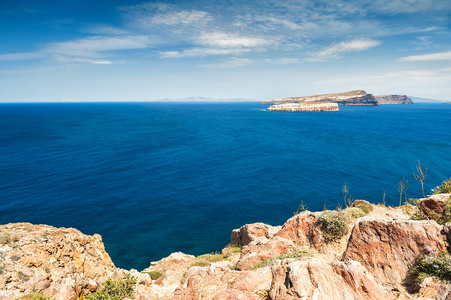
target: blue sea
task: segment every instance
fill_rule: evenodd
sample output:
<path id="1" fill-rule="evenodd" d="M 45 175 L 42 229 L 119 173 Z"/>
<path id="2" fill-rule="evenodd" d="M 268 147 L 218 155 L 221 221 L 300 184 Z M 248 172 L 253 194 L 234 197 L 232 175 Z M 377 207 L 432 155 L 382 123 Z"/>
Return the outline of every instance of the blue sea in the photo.
<path id="1" fill-rule="evenodd" d="M 176 251 L 197 255 L 220 250 L 229 243 L 231 231 L 247 223 L 258 222 L 279 225 L 292 216 L 302 201 L 312 211 L 343 205 L 342 186 L 347 183 L 352 199 L 365 199 L 374 203 L 382 202 L 382 192 L 386 192 L 388 206 L 400 203 L 397 185 L 404 175 L 408 182 L 407 197 L 421 197 L 421 186 L 413 177 L 418 160 L 427 169 L 426 192 L 451 176 L 451 105 L 438 104 L 390 105 L 377 107 L 341 106 L 339 112 L 264 112 L 267 106 L 250 103 L 55 103 L 51 104 L 0 104 L 0 223 L 24 222 L 76 228 L 87 234 L 101 233 L 107 250 L 117 267 L 141 270 L 149 266 L 150 261 L 158 260 Z"/>

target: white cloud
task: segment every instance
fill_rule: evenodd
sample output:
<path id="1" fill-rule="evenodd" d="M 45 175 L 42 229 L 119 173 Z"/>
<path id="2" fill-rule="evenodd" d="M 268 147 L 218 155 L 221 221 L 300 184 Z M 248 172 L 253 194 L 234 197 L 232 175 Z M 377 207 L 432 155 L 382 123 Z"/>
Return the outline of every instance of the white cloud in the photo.
<path id="1" fill-rule="evenodd" d="M 12 61 L 25 60 L 41 58 L 45 56 L 43 53 L 37 52 L 26 52 L 22 53 L 14 53 L 0 54 L 0 61 Z"/>
<path id="2" fill-rule="evenodd" d="M 340 54 L 348 52 L 358 52 L 366 50 L 377 46 L 381 44 L 381 42 L 376 40 L 365 38 L 356 39 L 349 41 L 345 41 L 338 43 L 332 45 L 323 50 L 316 54 L 316 57 L 320 59 L 331 58 L 337 58 Z"/>
<path id="3" fill-rule="evenodd" d="M 438 61 L 447 60 L 451 60 L 451 51 L 447 51 L 449 52 L 443 52 L 427 54 L 410 56 L 400 58 L 400 59 L 397 60 L 403 62 L 422 61 L 435 61 L 440 60 Z"/>
<path id="4" fill-rule="evenodd" d="M 276 58 L 274 59 L 267 59 L 264 61 L 269 63 L 283 65 L 290 64 L 296 64 L 300 62 L 300 59 L 296 58 Z"/>
<path id="5" fill-rule="evenodd" d="M 171 58 L 194 57 L 202 57 L 212 55 L 227 55 L 245 53 L 250 51 L 250 49 L 245 49 L 241 48 L 235 49 L 228 49 L 208 48 L 192 48 L 194 49 L 189 49 L 181 51 L 168 51 L 160 53 L 161 58 Z"/>
<path id="6" fill-rule="evenodd" d="M 104 37 L 98 36 L 96 37 L 90 37 L 83 39 L 58 43 L 51 43 L 47 49 L 48 52 L 61 55 L 90 57 L 98 55 L 98 53 L 102 52 L 119 50 L 140 49 L 149 47 L 151 43 L 149 36 L 131 36 L 109 37 Z"/>
<path id="7" fill-rule="evenodd" d="M 204 67 L 217 68 L 233 68 L 245 66 L 250 64 L 254 63 L 254 60 L 245 58 L 232 58 L 225 61 L 218 63 L 201 65 Z"/>
<path id="8" fill-rule="evenodd" d="M 209 13 L 202 11 L 194 10 L 189 11 L 185 11 L 171 12 L 166 13 L 158 14 L 150 18 L 150 23 L 167 25 L 168 26 L 172 26 L 180 24 L 184 24 L 185 25 L 194 23 L 196 24 L 203 23 L 207 23 L 213 20 L 213 19 Z"/>
<path id="9" fill-rule="evenodd" d="M 274 42 L 263 38 L 242 36 L 236 34 L 232 34 L 221 32 L 207 32 L 209 33 L 204 33 L 199 37 L 197 38 L 197 42 L 200 44 L 213 47 L 228 48 L 252 48 L 266 46 Z"/>
<path id="10" fill-rule="evenodd" d="M 83 31 L 91 34 L 102 35 L 122 35 L 130 33 L 127 30 L 120 28 L 103 24 L 98 24 L 100 25 L 95 25 L 87 27 Z"/>

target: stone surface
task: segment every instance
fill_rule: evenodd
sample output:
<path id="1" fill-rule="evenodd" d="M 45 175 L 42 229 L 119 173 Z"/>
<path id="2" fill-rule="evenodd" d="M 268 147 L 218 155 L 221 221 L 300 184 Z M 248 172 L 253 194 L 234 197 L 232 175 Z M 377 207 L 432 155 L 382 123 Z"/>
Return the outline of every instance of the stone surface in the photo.
<path id="1" fill-rule="evenodd" d="M 410 98 L 405 95 L 376 95 L 375 97 L 381 105 L 382 104 L 414 104 L 414 103 Z"/>
<path id="2" fill-rule="evenodd" d="M 316 103 L 318 102 L 312 103 L 307 103 L 303 102 L 305 103 L 289 103 L 274 105 L 271 106 L 266 110 L 271 111 L 310 111 L 308 112 L 317 111 L 339 111 L 339 108 L 337 103 Z"/>
<path id="3" fill-rule="evenodd" d="M 57 299 L 65 300 L 73 298 L 77 289 L 84 287 L 93 289 L 115 273 L 116 269 L 105 249 L 100 235 L 85 235 L 73 228 L 57 228 L 45 225 L 35 225 L 28 223 L 14 223 L 0 226 L 0 235 L 2 239 L 0 246 L 0 264 L 2 268 L 2 275 L 0 279 L 0 299 L 9 300 L 28 293 L 39 292 Z"/>
<path id="4" fill-rule="evenodd" d="M 440 194 L 436 195 L 432 195 L 427 197 L 428 198 L 419 199 L 419 203 L 418 207 L 427 215 L 433 210 L 435 212 L 440 214 L 444 212 L 444 206 L 445 202 L 451 198 L 451 194 Z"/>
<path id="5" fill-rule="evenodd" d="M 295 245 L 300 246 L 311 246 L 309 245 L 317 246 L 321 241 L 321 234 L 316 223 L 318 220 L 316 215 L 308 211 L 305 211 L 301 213 L 292 217 L 286 221 L 280 230 L 276 235 L 278 237 L 285 238 L 293 241 Z"/>
<path id="6" fill-rule="evenodd" d="M 243 247 L 241 255 L 236 267 L 239 270 L 251 270 L 263 260 L 273 258 L 280 255 L 285 254 L 292 252 L 296 249 L 296 245 L 290 240 L 283 238 L 279 237 L 275 237 L 271 239 L 262 238 L 255 240 L 249 244 Z"/>
<path id="7" fill-rule="evenodd" d="M 408 270 L 415 263 L 419 256 L 423 254 L 436 253 L 446 250 L 447 244 L 445 235 L 441 234 L 442 227 L 433 221 L 389 220 L 376 219 L 369 217 L 363 217 L 355 225 L 353 229 L 346 249 L 343 255 L 343 260 L 354 260 L 358 261 L 363 265 L 378 279 L 385 282 L 394 284 L 399 283 L 409 284 Z"/>
<path id="8" fill-rule="evenodd" d="M 303 258 L 296 260 L 288 259 L 272 267 L 273 275 L 273 281 L 270 293 L 271 299 L 278 300 L 304 299 L 327 300 L 331 299 L 338 300 L 365 299 L 394 299 L 378 285 L 371 276 L 365 274 L 366 269 L 357 262 L 339 263 L 335 265 L 331 265 L 323 260 L 315 258 Z"/>
<path id="9" fill-rule="evenodd" d="M 239 245 L 243 246 L 248 244 L 256 239 L 260 237 L 271 238 L 280 230 L 281 226 L 272 226 L 267 224 L 261 223 L 254 223 L 252 224 L 247 224 L 238 229 L 233 230 L 231 234 L 231 245 Z"/>

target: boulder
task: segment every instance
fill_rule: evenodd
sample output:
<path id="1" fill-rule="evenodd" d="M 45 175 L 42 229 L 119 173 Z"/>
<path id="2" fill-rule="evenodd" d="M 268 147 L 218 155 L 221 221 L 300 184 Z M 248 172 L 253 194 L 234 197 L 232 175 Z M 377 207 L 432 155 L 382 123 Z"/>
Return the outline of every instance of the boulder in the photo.
<path id="1" fill-rule="evenodd" d="M 445 208 L 445 203 L 451 198 L 451 194 L 439 194 L 435 195 L 432 195 L 427 198 L 420 199 L 418 207 L 427 215 L 433 210 L 436 213 L 440 214 L 444 212 Z"/>
<path id="2" fill-rule="evenodd" d="M 283 238 L 293 241 L 295 245 L 300 246 L 304 246 L 317 245 L 321 242 L 320 232 L 316 223 L 318 219 L 317 219 L 316 215 L 308 211 L 305 211 L 301 213 L 294 216 L 287 220 L 279 231 L 275 236 Z"/>
<path id="3" fill-rule="evenodd" d="M 343 254 L 343 261 L 354 260 L 358 261 L 363 265 L 379 280 L 393 284 L 410 283 L 410 279 L 408 275 L 409 268 L 415 263 L 420 255 L 442 252 L 446 250 L 447 244 L 445 235 L 441 234 L 442 227 L 434 221 L 390 220 L 376 219 L 369 217 L 364 217 L 355 224 L 348 242 L 347 248 Z"/>
<path id="4" fill-rule="evenodd" d="M 352 262 L 331 264 L 321 259 L 315 258 L 303 258 L 295 260 L 293 259 L 288 259 L 277 264 L 272 267 L 273 277 L 273 283 L 269 294 L 271 299 L 278 300 L 304 299 L 327 300 L 332 299 L 337 300 L 368 299 L 393 299 L 387 292 L 377 285 L 371 275 L 365 274 L 366 270 L 359 262 Z"/>
<path id="5" fill-rule="evenodd" d="M 241 270 L 251 270 L 257 265 L 264 260 L 268 259 L 292 252 L 296 249 L 296 245 L 290 240 L 284 238 L 278 237 L 271 238 L 273 239 L 260 238 L 243 247 L 242 251 L 241 256 L 237 264 L 236 269 Z"/>
<path id="6" fill-rule="evenodd" d="M 214 263 L 207 267 L 192 267 L 187 273 L 182 281 L 180 288 L 175 291 L 174 295 L 171 299 L 177 300 L 194 299 L 213 299 L 217 300 L 236 299 L 243 299 L 257 300 L 261 299 L 261 292 L 269 289 L 271 285 L 272 274 L 270 268 L 261 268 L 257 270 L 245 272 L 233 271 L 226 267 Z"/>
<path id="7" fill-rule="evenodd" d="M 233 230 L 231 234 L 231 245 L 239 245 L 243 246 L 248 244 L 256 239 L 260 237 L 271 238 L 280 230 L 281 226 L 273 226 L 262 223 L 255 223 L 251 224 L 247 224 L 238 229 Z"/>

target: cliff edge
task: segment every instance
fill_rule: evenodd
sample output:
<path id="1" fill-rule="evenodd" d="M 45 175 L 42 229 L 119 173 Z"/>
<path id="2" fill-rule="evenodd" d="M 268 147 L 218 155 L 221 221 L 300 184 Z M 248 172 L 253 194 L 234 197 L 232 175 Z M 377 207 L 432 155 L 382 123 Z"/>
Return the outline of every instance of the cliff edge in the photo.
<path id="1" fill-rule="evenodd" d="M 11 300 L 28 295 L 40 295 L 44 299 L 80 299 L 89 297 L 102 289 L 107 278 L 117 279 L 128 273 L 135 279 L 132 289 L 134 299 L 312 299 L 320 300 L 381 299 L 451 299 L 451 285 L 427 275 L 416 276 L 415 270 L 427 263 L 421 259 L 444 260 L 450 247 L 451 227 L 448 221 L 447 208 L 451 201 L 451 194 L 440 194 L 421 199 L 414 205 L 408 201 L 404 206 L 395 208 L 371 204 L 363 200 L 357 200 L 346 208 L 333 211 L 314 212 L 304 211 L 291 217 L 281 226 L 272 226 L 262 223 L 247 224 L 231 232 L 231 244 L 218 253 L 196 257 L 178 252 L 151 264 L 142 272 L 117 269 L 105 251 L 100 235 L 87 236 L 77 230 L 25 223 L 0 225 L 0 300 Z"/>

